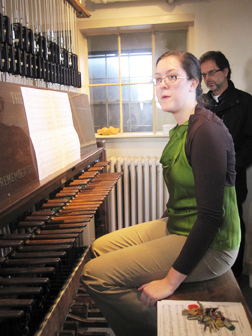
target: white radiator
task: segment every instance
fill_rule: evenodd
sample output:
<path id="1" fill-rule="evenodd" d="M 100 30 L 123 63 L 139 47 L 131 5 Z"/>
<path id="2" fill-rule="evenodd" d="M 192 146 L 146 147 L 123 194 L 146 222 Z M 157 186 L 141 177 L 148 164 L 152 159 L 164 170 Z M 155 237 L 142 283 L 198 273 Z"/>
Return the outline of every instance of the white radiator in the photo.
<path id="1" fill-rule="evenodd" d="M 161 217 L 165 210 L 165 206 L 168 200 L 168 192 L 163 179 L 162 171 L 162 167 L 157 157 L 148 158 L 138 157 L 112 157 L 108 160 L 110 161 L 109 170 L 111 172 L 123 172 L 123 175 L 115 187 L 110 194 L 109 199 L 110 208 L 109 217 L 110 232 L 119 229 L 140 223 L 156 219 Z"/>

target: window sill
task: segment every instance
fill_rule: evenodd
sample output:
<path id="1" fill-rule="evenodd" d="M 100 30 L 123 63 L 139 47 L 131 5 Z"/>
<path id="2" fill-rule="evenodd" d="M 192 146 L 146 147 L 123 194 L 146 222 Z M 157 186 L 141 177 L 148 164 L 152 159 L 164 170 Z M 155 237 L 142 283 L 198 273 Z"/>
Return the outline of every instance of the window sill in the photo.
<path id="1" fill-rule="evenodd" d="M 146 133 L 142 132 L 143 133 L 119 133 L 115 135 L 99 135 L 96 133 L 95 135 L 96 139 L 100 139 L 104 140 L 109 139 L 128 139 L 137 138 L 141 139 L 148 138 L 165 138 L 169 137 L 169 135 L 168 133 L 158 132 L 155 134 L 150 132 Z"/>

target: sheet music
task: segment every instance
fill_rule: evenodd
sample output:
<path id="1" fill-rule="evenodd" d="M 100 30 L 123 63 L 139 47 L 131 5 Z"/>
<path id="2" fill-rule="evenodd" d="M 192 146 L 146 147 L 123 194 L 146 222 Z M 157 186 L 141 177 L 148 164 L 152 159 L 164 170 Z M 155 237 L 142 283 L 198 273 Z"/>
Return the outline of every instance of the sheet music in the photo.
<path id="1" fill-rule="evenodd" d="M 53 106 L 55 113 L 56 122 L 57 128 L 58 133 L 61 140 L 64 151 L 65 156 L 64 157 L 65 161 L 64 162 L 64 167 L 80 158 L 80 145 L 79 138 L 73 124 L 71 109 L 69 99 L 67 93 L 60 92 L 56 92 L 57 95 L 53 94 L 52 96 Z"/>
<path id="2" fill-rule="evenodd" d="M 209 336 L 214 334 L 210 332 L 208 327 L 206 331 L 204 331 L 204 325 L 199 324 L 197 320 L 187 320 L 187 316 L 182 316 L 182 309 L 188 309 L 188 304 L 197 304 L 196 301 L 163 300 L 157 302 L 158 326 L 158 336 L 200 336 L 202 335 Z M 224 327 L 220 328 L 214 335 L 219 336 L 252 336 L 252 331 L 244 309 L 241 303 L 225 302 L 202 302 L 204 307 L 218 307 L 223 314 L 231 320 L 238 320 L 239 322 L 234 322 L 235 330 L 231 331 Z"/>
<path id="3" fill-rule="evenodd" d="M 52 91 L 32 88 L 21 87 L 30 134 L 36 155 L 40 180 L 55 172 L 80 159 L 80 144 L 78 136 L 73 125 L 72 115 L 69 101 L 67 93 L 63 92 Z"/>

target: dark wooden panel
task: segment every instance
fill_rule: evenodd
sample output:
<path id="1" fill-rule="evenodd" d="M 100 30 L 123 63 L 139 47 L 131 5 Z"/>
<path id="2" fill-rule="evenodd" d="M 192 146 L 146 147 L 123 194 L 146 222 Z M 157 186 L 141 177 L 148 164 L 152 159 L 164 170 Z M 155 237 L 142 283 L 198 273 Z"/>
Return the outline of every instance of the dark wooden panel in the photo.
<path id="1" fill-rule="evenodd" d="M 18 196 L 22 189 L 31 185 L 38 183 L 38 177 L 35 157 L 30 138 L 24 105 L 20 87 L 21 86 L 9 83 L 0 83 L 0 150 L 0 210 L 3 206 L 2 203 L 11 201 L 13 197 Z"/>

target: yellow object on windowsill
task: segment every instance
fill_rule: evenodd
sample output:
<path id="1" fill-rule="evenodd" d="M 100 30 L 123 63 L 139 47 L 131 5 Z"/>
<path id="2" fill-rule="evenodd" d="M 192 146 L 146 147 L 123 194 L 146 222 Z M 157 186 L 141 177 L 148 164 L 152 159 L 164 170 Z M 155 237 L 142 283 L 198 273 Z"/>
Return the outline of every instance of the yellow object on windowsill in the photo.
<path id="1" fill-rule="evenodd" d="M 111 126 L 109 128 L 105 127 L 101 128 L 103 129 L 98 129 L 97 132 L 98 135 L 114 135 L 118 133 L 119 132 L 119 128 L 115 128 Z"/>

